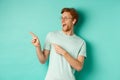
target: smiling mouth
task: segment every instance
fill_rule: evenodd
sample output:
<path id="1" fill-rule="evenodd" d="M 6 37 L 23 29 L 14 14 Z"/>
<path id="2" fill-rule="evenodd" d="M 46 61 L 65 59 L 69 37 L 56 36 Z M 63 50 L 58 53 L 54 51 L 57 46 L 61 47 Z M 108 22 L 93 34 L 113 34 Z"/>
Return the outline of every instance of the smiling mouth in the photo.
<path id="1" fill-rule="evenodd" d="M 65 24 L 61 25 L 64 27 L 67 25 Z"/>

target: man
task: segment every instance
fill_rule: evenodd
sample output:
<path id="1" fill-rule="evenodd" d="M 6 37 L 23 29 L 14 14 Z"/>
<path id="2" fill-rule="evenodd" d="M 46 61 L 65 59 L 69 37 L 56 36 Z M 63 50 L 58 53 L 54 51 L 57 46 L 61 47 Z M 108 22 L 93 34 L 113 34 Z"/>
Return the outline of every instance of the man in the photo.
<path id="1" fill-rule="evenodd" d="M 49 33 L 46 38 L 44 49 L 42 52 L 40 42 L 38 38 L 35 34 L 31 32 L 31 34 L 33 38 L 32 43 L 36 48 L 36 52 L 40 61 L 40 62 L 44 64 L 48 58 L 49 55 L 49 62 L 48 71 L 45 80 L 75 80 L 74 74 L 75 72 L 75 70 L 80 71 L 82 68 L 84 63 L 84 59 L 86 56 L 86 46 L 85 41 L 76 35 L 74 33 L 74 25 L 77 23 L 78 19 L 78 15 L 75 9 L 73 8 L 63 8 L 61 12 L 62 16 L 61 15 L 62 31 L 49 32 Z"/>

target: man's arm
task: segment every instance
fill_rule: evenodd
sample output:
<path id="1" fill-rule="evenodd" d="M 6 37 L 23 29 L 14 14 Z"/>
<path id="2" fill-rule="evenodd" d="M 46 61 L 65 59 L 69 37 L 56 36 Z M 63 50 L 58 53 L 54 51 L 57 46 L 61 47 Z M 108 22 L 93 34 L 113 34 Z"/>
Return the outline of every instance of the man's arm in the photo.
<path id="1" fill-rule="evenodd" d="M 33 39 L 32 40 L 32 44 L 35 46 L 37 55 L 40 62 L 43 64 L 45 63 L 47 59 L 50 52 L 51 51 L 44 49 L 42 52 L 40 43 L 39 39 L 34 33 L 30 32 L 30 34 L 31 34 Z"/>
<path id="2" fill-rule="evenodd" d="M 45 63 L 48 58 L 50 51 L 45 49 L 42 51 L 40 47 L 36 47 L 36 52 L 39 60 L 43 65 Z"/>
<path id="3" fill-rule="evenodd" d="M 69 63 L 72 67 L 78 71 L 82 70 L 84 62 L 84 56 L 78 56 L 78 58 L 77 59 L 73 58 L 70 54 L 66 52 L 66 53 L 63 54 L 63 55 L 65 58 Z"/>
<path id="4" fill-rule="evenodd" d="M 77 59 L 73 58 L 70 54 L 58 45 L 54 44 L 53 44 L 55 48 L 56 52 L 57 53 L 63 55 L 65 58 L 69 63 L 72 67 L 78 71 L 80 71 L 82 69 L 84 62 L 84 56 L 78 56 L 78 58 Z"/>

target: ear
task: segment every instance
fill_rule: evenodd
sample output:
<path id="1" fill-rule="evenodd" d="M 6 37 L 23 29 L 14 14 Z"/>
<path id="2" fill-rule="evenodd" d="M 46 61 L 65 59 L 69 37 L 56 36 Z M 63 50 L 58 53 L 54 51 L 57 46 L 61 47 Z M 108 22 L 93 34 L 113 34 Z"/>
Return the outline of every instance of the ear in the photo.
<path id="1" fill-rule="evenodd" d="M 73 19 L 73 23 L 72 21 L 73 25 L 76 23 L 76 19 Z"/>

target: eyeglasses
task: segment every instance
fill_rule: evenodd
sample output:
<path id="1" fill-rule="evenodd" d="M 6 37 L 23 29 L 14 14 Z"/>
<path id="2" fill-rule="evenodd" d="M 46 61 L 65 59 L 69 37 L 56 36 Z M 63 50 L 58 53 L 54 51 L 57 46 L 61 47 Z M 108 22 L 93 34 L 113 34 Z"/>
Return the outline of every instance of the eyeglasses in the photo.
<path id="1" fill-rule="evenodd" d="M 59 19 L 64 20 L 72 19 L 74 18 L 66 17 L 62 17 Z"/>

